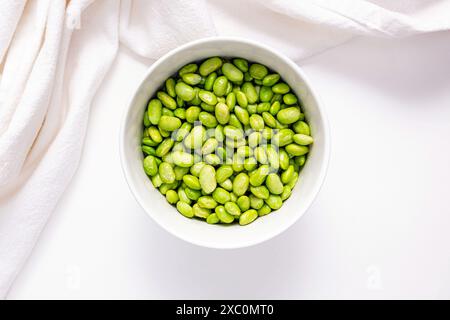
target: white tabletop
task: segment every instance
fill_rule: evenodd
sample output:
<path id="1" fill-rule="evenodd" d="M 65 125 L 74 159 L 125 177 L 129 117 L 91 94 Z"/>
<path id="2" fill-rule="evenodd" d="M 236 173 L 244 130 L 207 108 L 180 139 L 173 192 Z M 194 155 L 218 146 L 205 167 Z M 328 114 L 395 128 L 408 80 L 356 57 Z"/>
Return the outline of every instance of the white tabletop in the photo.
<path id="1" fill-rule="evenodd" d="M 149 62 L 122 50 L 93 104 L 86 142 L 79 170 L 51 218 L 26 266 L 11 290 L 9 298 L 257 298 L 450 298 L 450 32 L 400 40 L 357 39 L 300 63 L 321 96 L 327 109 L 332 131 L 332 156 L 327 180 L 315 203 L 299 222 L 283 234 L 263 244 L 244 249 L 225 251 L 201 248 L 174 238 L 149 219 L 129 192 L 121 171 L 118 148 L 118 129 L 124 107 Z"/>

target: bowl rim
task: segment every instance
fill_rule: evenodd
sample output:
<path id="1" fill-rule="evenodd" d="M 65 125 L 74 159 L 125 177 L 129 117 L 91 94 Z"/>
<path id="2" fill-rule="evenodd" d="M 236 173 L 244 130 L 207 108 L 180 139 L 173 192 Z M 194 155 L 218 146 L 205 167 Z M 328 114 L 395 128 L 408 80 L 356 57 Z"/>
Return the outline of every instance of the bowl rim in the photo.
<path id="1" fill-rule="evenodd" d="M 297 223 L 302 216 L 307 212 L 315 201 L 322 188 L 325 181 L 329 166 L 331 151 L 331 140 L 329 124 L 324 105 L 320 97 L 314 89 L 310 80 L 296 63 L 283 53 L 268 46 L 252 40 L 240 37 L 218 36 L 203 38 L 188 42 L 171 50 L 156 60 L 146 71 L 140 80 L 138 85 L 131 95 L 122 113 L 119 134 L 119 144 L 120 162 L 125 180 L 134 198 L 146 214 L 158 225 L 163 229 L 177 238 L 192 244 L 203 247 L 215 249 L 233 249 L 244 248 L 260 244 L 272 239 L 281 234 Z M 126 160 L 124 142 L 127 119 L 132 105 L 142 85 L 152 72 L 167 58 L 192 47 L 213 42 L 224 42 L 222 41 L 238 42 L 246 44 L 269 52 L 276 55 L 298 74 L 308 86 L 308 90 L 316 102 L 317 110 L 323 123 L 324 149 L 324 154 L 320 171 L 317 178 L 317 182 L 314 186 L 309 202 L 305 204 L 305 209 L 290 223 L 283 226 L 275 232 L 270 233 L 262 239 L 250 240 L 244 243 L 226 246 L 220 246 L 192 239 L 179 234 L 173 230 L 168 228 L 146 210 L 140 194 L 133 185 Z"/>

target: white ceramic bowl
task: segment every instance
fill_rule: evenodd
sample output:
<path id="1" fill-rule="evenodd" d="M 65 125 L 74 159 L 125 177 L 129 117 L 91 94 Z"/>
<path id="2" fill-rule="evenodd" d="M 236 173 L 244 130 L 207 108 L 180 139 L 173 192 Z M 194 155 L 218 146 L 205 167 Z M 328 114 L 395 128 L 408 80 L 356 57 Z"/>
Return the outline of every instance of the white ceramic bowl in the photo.
<path id="1" fill-rule="evenodd" d="M 243 39 L 216 37 L 191 42 L 171 51 L 154 63 L 149 69 L 125 110 L 120 136 L 120 151 L 123 170 L 130 189 L 139 203 L 153 220 L 170 233 L 186 241 L 202 246 L 214 248 L 236 248 L 248 246 L 263 242 L 281 233 L 296 222 L 305 212 L 314 200 L 325 178 L 328 163 L 330 148 L 328 125 L 324 111 L 304 74 L 296 64 L 279 52 L 259 43 Z M 302 102 L 302 108 L 309 123 L 315 140 L 304 168 L 290 198 L 284 202 L 282 208 L 245 226 L 236 224 L 228 226 L 220 225 L 211 225 L 199 220 L 186 218 L 177 212 L 153 186 L 150 180 L 143 171 L 142 164 L 143 156 L 141 152 L 142 117 L 149 99 L 167 78 L 185 64 L 212 56 L 242 57 L 249 60 L 261 63 L 278 72 L 300 98 Z"/>

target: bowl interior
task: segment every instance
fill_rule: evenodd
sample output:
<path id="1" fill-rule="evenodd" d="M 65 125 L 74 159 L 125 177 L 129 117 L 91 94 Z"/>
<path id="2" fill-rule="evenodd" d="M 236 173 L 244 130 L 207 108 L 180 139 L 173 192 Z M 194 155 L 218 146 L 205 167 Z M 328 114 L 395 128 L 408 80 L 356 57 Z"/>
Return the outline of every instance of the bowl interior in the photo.
<path id="1" fill-rule="evenodd" d="M 234 248 L 252 245 L 268 239 L 282 232 L 294 223 L 307 209 L 318 192 L 324 178 L 328 159 L 328 145 L 326 121 L 315 96 L 306 82 L 304 76 L 294 62 L 264 46 L 244 40 L 219 38 L 197 41 L 178 48 L 157 61 L 149 70 L 127 109 L 122 127 L 122 134 L 120 138 L 122 163 L 127 181 L 135 197 L 147 213 L 159 224 L 169 232 L 189 242 L 207 247 L 222 248 Z M 142 168 L 142 154 L 140 148 L 143 114 L 149 99 L 167 78 L 185 64 L 211 56 L 243 57 L 251 61 L 262 63 L 280 74 L 302 101 L 302 109 L 310 126 L 315 141 L 310 151 L 308 158 L 290 198 L 284 202 L 282 208 L 256 220 L 247 226 L 231 225 L 211 225 L 199 220 L 186 218 L 179 214 L 154 187 Z"/>

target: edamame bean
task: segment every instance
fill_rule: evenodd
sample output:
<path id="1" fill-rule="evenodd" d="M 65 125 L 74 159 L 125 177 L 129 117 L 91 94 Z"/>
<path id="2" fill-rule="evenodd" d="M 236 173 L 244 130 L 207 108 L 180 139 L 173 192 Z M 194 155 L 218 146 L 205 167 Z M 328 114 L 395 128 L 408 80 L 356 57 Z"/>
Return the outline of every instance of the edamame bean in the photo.
<path id="1" fill-rule="evenodd" d="M 250 189 L 251 193 L 255 196 L 262 199 L 268 199 L 269 195 L 270 194 L 268 189 L 264 186 L 257 186 L 255 187 L 251 186 Z"/>
<path id="2" fill-rule="evenodd" d="M 289 156 L 285 150 L 284 149 L 280 149 L 279 152 L 279 158 L 280 168 L 284 170 L 287 170 L 289 166 Z"/>
<path id="3" fill-rule="evenodd" d="M 261 130 L 263 129 L 265 125 L 264 120 L 260 115 L 256 114 L 252 114 L 250 117 L 249 121 L 251 128 L 257 131 Z"/>
<path id="4" fill-rule="evenodd" d="M 239 106 L 246 108 L 248 106 L 248 102 L 247 97 L 244 92 L 241 91 L 237 91 L 239 92 L 236 92 L 236 100 Z"/>
<path id="5" fill-rule="evenodd" d="M 280 196 L 281 200 L 284 201 L 290 197 L 291 193 L 291 188 L 287 185 L 283 187 L 283 191 L 281 195 Z"/>
<path id="6" fill-rule="evenodd" d="M 277 122 L 275 118 L 273 117 L 271 113 L 267 112 L 263 112 L 262 115 L 263 120 L 266 125 L 272 128 L 276 128 L 277 124 Z"/>
<path id="7" fill-rule="evenodd" d="M 172 147 L 174 143 L 173 139 L 167 138 L 160 143 L 155 152 L 155 155 L 161 158 L 162 157 L 168 153 Z"/>
<path id="8" fill-rule="evenodd" d="M 266 204 L 264 204 L 258 211 L 258 216 L 264 216 L 270 213 L 271 213 L 272 209 Z"/>
<path id="9" fill-rule="evenodd" d="M 154 176 L 158 173 L 158 165 L 154 156 L 150 155 L 146 157 L 145 157 L 143 161 L 143 165 L 145 173 L 148 175 L 153 177 Z"/>
<path id="10" fill-rule="evenodd" d="M 151 124 L 150 123 L 148 116 L 148 111 L 146 111 L 144 112 L 143 123 L 145 127 L 147 127 Z"/>
<path id="11" fill-rule="evenodd" d="M 237 106 L 234 108 L 234 112 L 240 122 L 245 126 L 249 124 L 249 115 L 246 109 L 243 108 L 239 106 Z"/>
<path id="12" fill-rule="evenodd" d="M 189 172 L 189 168 L 187 167 L 182 167 L 176 166 L 175 168 L 174 166 L 175 179 L 178 181 L 182 180 L 184 175 L 185 175 Z"/>
<path id="13" fill-rule="evenodd" d="M 250 202 L 250 207 L 257 210 L 261 208 L 264 204 L 264 200 L 257 197 L 252 194 L 249 196 Z"/>
<path id="14" fill-rule="evenodd" d="M 177 104 L 176 102 L 171 96 L 164 92 L 160 91 L 157 93 L 157 97 L 161 102 L 164 106 L 171 110 L 175 110 L 177 106 Z"/>
<path id="15" fill-rule="evenodd" d="M 185 187 L 184 190 L 186 194 L 186 196 L 190 199 L 194 201 L 196 201 L 202 196 L 202 192 L 199 190 L 195 190 L 188 187 Z"/>
<path id="16" fill-rule="evenodd" d="M 286 146 L 285 149 L 290 155 L 295 156 L 300 156 L 304 155 L 309 152 L 309 148 L 306 146 L 302 146 L 295 144 L 290 144 Z"/>
<path id="17" fill-rule="evenodd" d="M 202 190 L 207 194 L 208 194 L 212 193 L 215 189 L 217 185 L 216 176 L 215 178 L 216 172 L 213 166 L 209 165 L 204 165 L 200 172 L 199 176 L 199 180 Z"/>
<path id="18" fill-rule="evenodd" d="M 231 92 L 227 94 L 226 100 L 226 104 L 228 107 L 231 112 L 234 108 L 236 104 L 236 94 L 233 92 Z"/>
<path id="19" fill-rule="evenodd" d="M 280 75 L 278 74 L 269 74 L 271 75 L 266 75 L 263 79 L 262 85 L 263 84 L 264 86 L 268 86 L 270 87 L 276 84 L 280 79 Z"/>
<path id="20" fill-rule="evenodd" d="M 311 136 L 303 134 L 295 134 L 293 137 L 294 142 L 300 145 L 308 145 L 312 144 L 314 140 L 313 139 Z"/>
<path id="21" fill-rule="evenodd" d="M 206 131 L 204 127 L 202 126 L 195 126 L 187 136 L 184 141 L 185 146 L 190 149 L 196 149 L 201 148 L 205 137 Z"/>
<path id="22" fill-rule="evenodd" d="M 221 97 L 225 95 L 227 90 L 228 84 L 228 79 L 224 76 L 219 76 L 215 81 L 213 87 L 213 91 L 216 96 Z"/>
<path id="23" fill-rule="evenodd" d="M 241 210 L 242 212 L 247 211 L 250 207 L 250 198 L 244 195 L 242 196 L 240 196 L 237 200 L 237 204 Z"/>
<path id="24" fill-rule="evenodd" d="M 188 204 L 182 201 L 178 201 L 176 205 L 177 209 L 180 213 L 186 217 L 191 218 L 195 215 L 194 214 L 192 207 Z"/>
<path id="25" fill-rule="evenodd" d="M 190 169 L 190 173 L 195 176 L 198 177 L 199 177 L 201 170 L 205 164 L 204 162 L 196 162 Z"/>
<path id="26" fill-rule="evenodd" d="M 177 96 L 179 97 L 184 101 L 191 101 L 195 96 L 195 92 L 193 88 L 189 85 L 183 82 L 178 82 L 175 86 L 175 91 Z"/>
<path id="27" fill-rule="evenodd" d="M 259 98 L 261 102 L 270 102 L 273 96 L 273 92 L 271 88 L 266 86 L 262 86 L 259 93 Z"/>
<path id="28" fill-rule="evenodd" d="M 255 88 L 251 82 L 245 82 L 242 86 L 241 91 L 246 95 L 248 103 L 250 104 L 254 104 L 258 99 L 258 94 Z"/>
<path id="29" fill-rule="evenodd" d="M 213 57 L 206 60 L 200 65 L 199 70 L 200 75 L 204 76 L 204 77 L 215 71 L 221 67 L 222 65 L 222 59 L 218 57 Z"/>
<path id="30" fill-rule="evenodd" d="M 279 209 L 282 205 L 282 201 L 280 196 L 271 194 L 265 201 L 268 206 L 273 210 L 275 210 Z"/>
<path id="31" fill-rule="evenodd" d="M 210 196 L 201 196 L 197 201 L 200 207 L 208 209 L 213 209 L 217 206 L 217 202 Z"/>
<path id="32" fill-rule="evenodd" d="M 186 83 L 190 85 L 196 85 L 201 83 L 203 79 L 199 74 L 193 73 L 186 73 L 181 76 L 182 80 Z"/>
<path id="33" fill-rule="evenodd" d="M 166 193 L 166 200 L 171 204 L 176 204 L 179 200 L 179 198 L 177 192 L 173 190 L 168 190 Z"/>
<path id="34" fill-rule="evenodd" d="M 283 102 L 287 105 L 293 105 L 297 103 L 298 101 L 297 97 L 293 94 L 292 93 L 288 93 L 283 96 Z"/>
<path id="35" fill-rule="evenodd" d="M 301 113 L 298 107 L 289 107 L 287 108 L 283 109 L 278 112 L 277 117 L 278 121 L 283 124 L 291 124 L 299 120 L 301 116 Z"/>
<path id="36" fill-rule="evenodd" d="M 255 63 L 250 66 L 249 71 L 250 74 L 254 79 L 261 80 L 268 74 L 268 68 L 263 65 L 256 63 Z"/>
<path id="37" fill-rule="evenodd" d="M 175 89 L 175 85 L 176 83 L 174 79 L 172 78 L 168 78 L 165 82 L 165 84 L 166 92 L 173 98 L 177 97 L 176 96 Z"/>
<path id="38" fill-rule="evenodd" d="M 159 176 L 160 176 L 163 183 L 173 183 L 175 180 L 175 174 L 172 167 L 169 163 L 163 162 L 159 165 Z"/>
<path id="39" fill-rule="evenodd" d="M 258 216 L 258 212 L 254 209 L 250 209 L 241 214 L 241 215 L 239 218 L 239 224 L 243 226 L 246 225 L 247 225 L 254 221 Z"/>
<path id="40" fill-rule="evenodd" d="M 218 217 L 216 213 L 212 213 L 214 214 L 211 214 L 206 218 L 206 222 L 209 224 L 215 224 L 219 223 L 220 219 Z"/>
<path id="41" fill-rule="evenodd" d="M 222 183 L 223 182 L 233 175 L 234 172 L 231 166 L 227 165 L 222 165 L 216 172 L 216 180 L 218 183 Z"/>
<path id="42" fill-rule="evenodd" d="M 290 87 L 286 84 L 284 83 L 278 83 L 273 86 L 272 87 L 272 91 L 277 94 L 285 94 L 289 92 L 290 91 Z"/>
<path id="43" fill-rule="evenodd" d="M 149 127 L 147 131 L 148 133 L 150 138 L 155 142 L 159 144 L 163 139 L 161 135 L 159 130 L 155 127 Z"/>
<path id="44" fill-rule="evenodd" d="M 233 82 L 238 82 L 243 81 L 243 76 L 244 78 L 243 72 L 237 68 L 237 67 L 230 63 L 224 63 L 222 66 L 222 71 L 223 73 L 228 79 L 229 80 Z"/>
<path id="45" fill-rule="evenodd" d="M 141 148 L 144 154 L 147 155 L 156 155 L 156 152 L 154 148 L 146 145 L 143 145 Z"/>
<path id="46" fill-rule="evenodd" d="M 159 128 L 166 131 L 174 131 L 180 127 L 181 125 L 181 120 L 175 117 L 171 116 L 161 116 L 160 120 L 158 124 Z"/>
<path id="47" fill-rule="evenodd" d="M 202 189 L 198 178 L 196 176 L 192 175 L 185 175 L 183 178 L 183 182 L 190 188 L 194 190 L 200 190 Z"/>
<path id="48" fill-rule="evenodd" d="M 195 63 L 191 63 L 184 66 L 178 71 L 179 76 L 181 76 L 187 73 L 192 73 L 197 71 L 198 67 Z"/>
<path id="49" fill-rule="evenodd" d="M 237 58 L 233 59 L 233 64 L 240 70 L 245 73 L 246 72 L 248 71 L 248 61 L 244 59 L 240 58 Z"/>
<path id="50" fill-rule="evenodd" d="M 259 186 L 263 184 L 265 180 L 269 173 L 270 169 L 268 165 L 262 165 L 257 169 L 249 173 L 249 182 L 251 185 L 252 186 Z"/>
<path id="51" fill-rule="evenodd" d="M 203 111 L 204 112 L 200 112 L 199 116 L 199 120 L 202 124 L 208 128 L 214 128 L 216 127 L 218 123 L 216 118 L 211 114 L 207 112 Z"/>
<path id="52" fill-rule="evenodd" d="M 231 190 L 232 192 L 232 181 L 229 179 L 227 179 L 218 185 L 222 186 L 221 187 L 230 192 Z"/>
<path id="53" fill-rule="evenodd" d="M 208 75 L 205 81 L 204 88 L 205 90 L 209 91 L 213 90 L 213 86 L 215 81 L 217 78 L 217 74 L 218 73 L 214 72 Z"/>
<path id="54" fill-rule="evenodd" d="M 218 103 L 215 108 L 215 115 L 217 120 L 220 124 L 224 125 L 228 123 L 230 118 L 230 110 L 228 106 L 226 104 L 222 103 Z"/>
<path id="55" fill-rule="evenodd" d="M 220 187 L 218 187 L 213 191 L 212 195 L 213 199 L 217 202 L 221 204 L 224 204 L 230 200 L 230 196 L 229 192 L 224 189 Z"/>
<path id="56" fill-rule="evenodd" d="M 160 100 L 156 99 L 151 99 L 148 105 L 147 114 L 148 112 L 148 118 L 151 124 L 156 125 L 157 125 L 160 119 L 162 111 L 162 104 Z"/>
<path id="57" fill-rule="evenodd" d="M 294 131 L 298 134 L 311 135 L 310 132 L 310 128 L 308 124 L 306 122 L 302 121 L 297 121 L 293 126 Z"/>
<path id="58" fill-rule="evenodd" d="M 244 195 L 247 190 L 249 186 L 249 178 L 247 174 L 243 173 L 240 173 L 234 178 L 233 183 L 233 191 L 237 196 Z"/>
<path id="59" fill-rule="evenodd" d="M 215 212 L 221 222 L 227 224 L 232 223 L 234 220 L 234 216 L 228 213 L 224 207 L 225 206 L 218 206 L 215 208 Z"/>
<path id="60" fill-rule="evenodd" d="M 241 210 L 238 205 L 234 202 L 226 202 L 224 206 L 226 211 L 230 214 L 234 216 L 239 216 L 241 214 Z"/>
<path id="61" fill-rule="evenodd" d="M 187 195 L 185 191 L 185 189 L 180 187 L 178 190 L 179 201 L 184 202 L 188 204 L 191 204 L 192 201 L 191 200 Z"/>
<path id="62" fill-rule="evenodd" d="M 217 99 L 216 95 L 212 92 L 204 90 L 200 90 L 199 93 L 199 97 L 201 100 L 209 105 L 213 105 L 213 106 L 217 104 Z"/>
<path id="63" fill-rule="evenodd" d="M 266 181 L 266 185 L 270 193 L 277 195 L 281 194 L 283 191 L 283 184 L 280 178 L 277 174 L 273 173 L 271 173 L 267 176 Z"/>
<path id="64" fill-rule="evenodd" d="M 193 123 L 197 120 L 198 120 L 199 115 L 201 111 L 202 110 L 198 107 L 194 106 L 190 107 L 186 110 L 186 118 L 187 122 L 192 123 Z"/>

